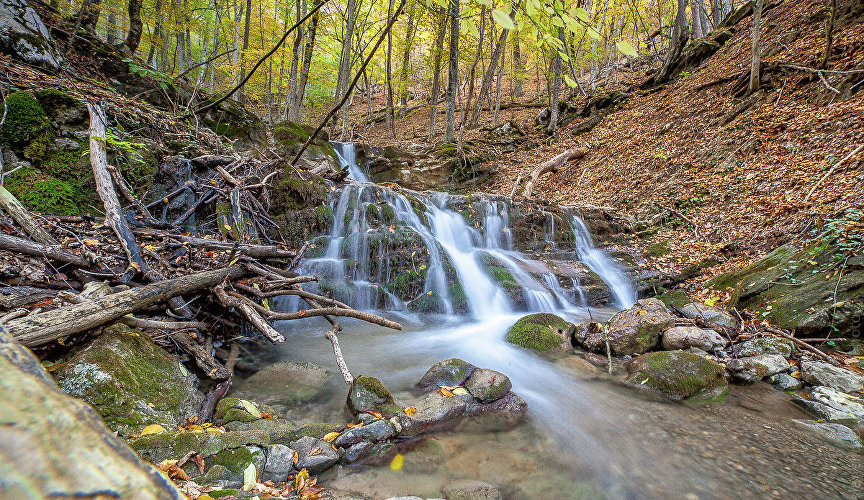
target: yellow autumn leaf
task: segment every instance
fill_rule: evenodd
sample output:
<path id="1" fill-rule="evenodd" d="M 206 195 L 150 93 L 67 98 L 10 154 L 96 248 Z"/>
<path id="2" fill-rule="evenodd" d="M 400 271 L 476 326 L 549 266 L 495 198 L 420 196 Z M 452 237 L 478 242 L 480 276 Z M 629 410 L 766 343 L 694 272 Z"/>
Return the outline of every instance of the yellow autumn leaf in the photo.
<path id="1" fill-rule="evenodd" d="M 718 302 L 719 298 L 720 297 L 713 297 L 704 301 L 704 304 L 710 307 L 713 307 Z"/>
<path id="2" fill-rule="evenodd" d="M 225 432 L 225 430 L 221 428 L 217 427 L 208 427 L 205 429 L 207 433 L 216 434 L 221 434 Z"/>
<path id="3" fill-rule="evenodd" d="M 449 389 L 445 387 L 439 387 L 438 391 L 437 392 L 443 397 L 454 397 L 454 393 Z"/>
<path id="4" fill-rule="evenodd" d="M 223 226 L 225 230 L 230 232 L 232 228 L 231 227 L 229 224 L 226 224 Z"/>
<path id="5" fill-rule="evenodd" d="M 394 471 L 400 471 L 404 464 L 404 456 L 401 454 L 396 454 L 393 458 L 390 464 L 390 468 Z"/>
<path id="6" fill-rule="evenodd" d="M 246 400 L 240 400 L 239 403 L 243 408 L 243 409 L 256 418 L 260 418 L 261 413 L 254 404 Z"/>
<path id="7" fill-rule="evenodd" d="M 337 438 L 341 433 L 339 432 L 331 432 L 326 434 L 320 439 L 327 442 L 331 442 Z"/>
<path id="8" fill-rule="evenodd" d="M 469 394 L 468 390 L 466 388 L 462 387 L 456 387 L 451 391 L 453 395 L 461 396 L 465 396 Z"/>
<path id="9" fill-rule="evenodd" d="M 417 411 L 416 407 L 407 407 L 403 409 L 404 413 L 410 416 L 416 415 Z"/>
<path id="10" fill-rule="evenodd" d="M 250 491 L 256 486 L 257 482 L 257 472 L 254 463 L 250 463 L 248 467 L 244 470 L 243 475 L 243 480 L 242 491 Z"/>
<path id="11" fill-rule="evenodd" d="M 166 432 L 162 426 L 158 424 L 152 424 L 147 426 L 141 431 L 140 436 L 152 435 L 159 434 Z"/>

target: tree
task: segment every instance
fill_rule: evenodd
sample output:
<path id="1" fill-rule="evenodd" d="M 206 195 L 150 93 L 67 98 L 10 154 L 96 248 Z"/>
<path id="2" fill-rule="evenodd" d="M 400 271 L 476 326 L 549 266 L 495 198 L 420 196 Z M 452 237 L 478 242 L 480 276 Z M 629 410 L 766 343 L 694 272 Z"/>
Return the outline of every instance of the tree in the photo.
<path id="1" fill-rule="evenodd" d="M 556 51 L 555 56 L 554 82 L 552 89 L 552 97 L 550 105 L 551 109 L 549 125 L 547 131 L 550 135 L 557 132 L 557 125 L 559 114 L 559 103 L 562 74 L 562 60 L 560 52 Z M 563 27 L 558 27 L 558 33 L 559 39 L 562 43 L 566 43 L 565 36 L 565 32 Z"/>
<path id="2" fill-rule="evenodd" d="M 677 11 L 672 33 L 669 50 L 662 66 L 654 79 L 654 83 L 661 83 L 666 81 L 671 77 L 671 73 L 678 62 L 681 52 L 689 37 L 689 29 L 687 23 L 687 16 L 686 12 L 688 0 L 678 0 L 677 5 Z"/>
<path id="3" fill-rule="evenodd" d="M 140 43 L 143 27 L 141 12 L 142 0 L 128 0 L 129 31 L 127 37 L 123 45 L 128 51 L 130 55 L 134 55 Z"/>
<path id="4" fill-rule="evenodd" d="M 760 40 L 761 16 L 763 0 L 756 0 L 753 13 L 753 23 L 751 32 L 752 42 L 752 55 L 750 76 L 748 88 L 748 94 L 752 94 L 760 89 L 760 77 L 761 55 Z"/>
<path id="5" fill-rule="evenodd" d="M 101 8 L 101 0 L 84 0 L 78 15 L 80 19 L 80 28 L 89 33 L 94 34 L 100 16 Z"/>
<path id="6" fill-rule="evenodd" d="M 437 11 L 438 12 L 437 35 L 435 45 L 433 83 L 431 93 L 429 130 L 429 140 L 431 141 L 434 136 L 435 126 L 435 121 L 437 112 L 438 98 L 440 91 L 440 82 L 441 62 L 443 50 L 443 43 L 447 28 L 447 12 L 443 7 L 439 7 Z"/>
<path id="7" fill-rule="evenodd" d="M 455 108 L 456 94 L 458 90 L 458 56 L 459 34 L 459 0 L 450 0 L 449 6 L 450 24 L 450 41 L 448 83 L 446 107 L 446 115 L 445 142 L 452 143 L 454 139 L 455 131 Z"/>

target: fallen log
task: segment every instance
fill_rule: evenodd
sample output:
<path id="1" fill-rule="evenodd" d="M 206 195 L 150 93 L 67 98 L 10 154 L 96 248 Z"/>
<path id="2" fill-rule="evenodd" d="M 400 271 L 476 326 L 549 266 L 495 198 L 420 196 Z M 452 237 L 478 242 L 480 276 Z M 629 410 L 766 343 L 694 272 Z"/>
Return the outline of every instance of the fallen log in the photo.
<path id="1" fill-rule="evenodd" d="M 274 245 L 236 244 L 233 242 L 222 241 L 213 239 L 193 237 L 176 234 L 166 231 L 151 229 L 135 229 L 135 234 L 152 237 L 167 238 L 173 239 L 197 247 L 214 250 L 231 250 L 236 246 L 237 252 L 248 257 L 259 258 L 284 258 L 286 259 L 295 257 L 295 252 L 280 248 Z"/>
<path id="2" fill-rule="evenodd" d="M 557 172 L 563 164 L 573 158 L 583 158 L 588 152 L 583 149 L 570 149 L 558 155 L 536 167 L 532 172 L 523 192 L 523 198 L 531 198 L 533 190 L 541 175 L 552 172 Z"/>
<path id="3" fill-rule="evenodd" d="M 37 242 L 47 245 L 57 245 L 58 243 L 49 233 L 40 226 L 25 207 L 7 190 L 0 185 L 0 206 Z"/>
<path id="4" fill-rule="evenodd" d="M 51 260 L 63 262 L 80 267 L 89 267 L 90 263 L 86 258 L 81 257 L 61 248 L 59 245 L 49 245 L 35 242 L 5 234 L 0 234 L 0 249 L 7 250 L 37 257 L 44 257 Z"/>
<path id="5" fill-rule="evenodd" d="M 8 310 L 42 301 L 42 300 L 55 297 L 59 293 L 55 290 L 26 286 L 11 286 L 9 287 L 0 287 L 0 308 Z"/>

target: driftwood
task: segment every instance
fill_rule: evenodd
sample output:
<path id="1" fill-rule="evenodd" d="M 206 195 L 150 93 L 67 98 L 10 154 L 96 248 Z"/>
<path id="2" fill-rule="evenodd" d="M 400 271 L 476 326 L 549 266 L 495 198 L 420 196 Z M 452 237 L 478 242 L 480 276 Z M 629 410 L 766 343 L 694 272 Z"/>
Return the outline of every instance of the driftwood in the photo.
<path id="1" fill-rule="evenodd" d="M 837 167 L 844 163 L 849 159 L 855 155 L 864 148 L 864 144 L 857 146 L 857 148 L 840 160 L 833 165 L 819 180 L 808 192 L 803 201 L 806 203 L 815 190 L 835 171 Z"/>
<path id="2" fill-rule="evenodd" d="M 56 261 L 63 262 L 80 267 L 88 267 L 91 263 L 85 258 L 81 257 L 61 248 L 59 245 L 48 245 L 31 241 L 6 234 L 0 234 L 0 249 L 7 250 L 37 257 L 44 257 Z"/>
<path id="3" fill-rule="evenodd" d="M 7 190 L 0 185 L 0 205 L 35 241 L 47 245 L 57 245 L 58 243 L 48 232 L 44 230 L 21 203 Z"/>
<path id="4" fill-rule="evenodd" d="M 573 158 L 583 158 L 588 152 L 583 149 L 570 149 L 558 155 L 536 167 L 532 172 L 523 192 L 523 197 L 528 198 L 532 196 L 533 190 L 540 177 L 546 173 L 557 172 L 563 164 Z"/>
<path id="5" fill-rule="evenodd" d="M 778 335 L 791 341 L 803 349 L 815 355 L 821 359 L 831 364 L 839 367 L 843 367 L 842 365 L 829 355 L 805 342 L 787 333 L 781 329 L 773 326 L 769 326 L 765 328 L 770 333 Z"/>

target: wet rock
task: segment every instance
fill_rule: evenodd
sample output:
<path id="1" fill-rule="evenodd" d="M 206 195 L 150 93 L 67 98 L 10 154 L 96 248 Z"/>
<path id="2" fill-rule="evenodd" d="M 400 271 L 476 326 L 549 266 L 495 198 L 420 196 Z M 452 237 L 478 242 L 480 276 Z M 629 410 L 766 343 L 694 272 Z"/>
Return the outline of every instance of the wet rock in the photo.
<path id="1" fill-rule="evenodd" d="M 651 298 L 640 300 L 630 308 L 619 312 L 606 323 L 605 328 L 595 332 L 589 332 L 584 342 L 585 347 L 596 352 L 606 352 L 606 338 L 608 338 L 609 345 L 612 353 L 617 356 L 642 354 L 657 346 L 662 333 L 674 326 L 674 319 L 666 309 L 665 305 L 658 299 Z"/>
<path id="2" fill-rule="evenodd" d="M 265 367 L 237 385 L 236 394 L 269 404 L 287 404 L 311 401 L 320 395 L 332 376 L 331 372 L 324 368 L 310 363 L 298 363 L 283 361 Z"/>
<path id="3" fill-rule="evenodd" d="M 250 423 L 260 419 L 260 412 L 274 413 L 269 409 L 251 401 L 235 397 L 227 397 L 220 400 L 215 409 L 214 414 L 214 421 L 219 422 L 223 425 L 227 425 L 235 422 L 246 423 Z"/>
<path id="4" fill-rule="evenodd" d="M 508 430 L 514 428 L 524 420 L 528 407 L 527 403 L 520 397 L 511 391 L 498 400 L 486 404 L 472 403 L 467 406 L 465 414 L 468 420 L 467 428 L 478 429 L 485 431 L 495 431 Z"/>
<path id="5" fill-rule="evenodd" d="M 506 337 L 507 342 L 542 353 L 549 353 L 562 351 L 572 347 L 570 338 L 575 331 L 575 325 L 553 314 L 547 313 L 536 313 L 519 319 L 508 331 Z"/>
<path id="6" fill-rule="evenodd" d="M 447 500 L 502 500 L 503 497 L 500 491 L 493 485 L 485 482 L 472 480 L 461 480 L 449 484 L 444 488 L 443 492 Z"/>
<path id="7" fill-rule="evenodd" d="M 293 470 L 293 466 L 294 450 L 284 445 L 276 444 L 266 447 L 266 461 L 261 474 L 261 480 L 264 481 L 270 480 L 278 482 L 285 481 L 287 477 Z"/>
<path id="8" fill-rule="evenodd" d="M 663 333 L 662 342 L 663 349 L 668 350 L 688 349 L 694 347 L 707 351 L 712 351 L 716 348 L 721 348 L 726 345 L 726 341 L 720 334 L 713 330 L 709 329 L 704 329 L 693 326 L 683 326 L 681 327 L 672 327 Z"/>
<path id="9" fill-rule="evenodd" d="M 760 337 L 762 338 L 752 339 L 736 345 L 733 348 L 733 354 L 738 357 L 747 357 L 762 354 L 779 354 L 786 358 L 790 357 L 794 349 L 794 345 L 792 341 L 787 339 L 776 337 Z"/>
<path id="10" fill-rule="evenodd" d="M 425 391 L 434 390 L 441 386 L 458 386 L 463 384 L 477 368 L 476 366 L 457 358 L 452 358 L 435 364 L 427 371 L 417 384 L 417 387 Z"/>
<path id="11" fill-rule="evenodd" d="M 347 403 L 350 411 L 355 415 L 364 412 L 376 412 L 381 414 L 388 418 L 401 413 L 403 408 L 396 401 L 392 394 L 377 378 L 366 376 L 360 376 L 355 380 L 350 389 Z"/>
<path id="12" fill-rule="evenodd" d="M 89 405 L 60 392 L 51 377 L 33 355 L 0 329 L 0 392 L 3 402 L 0 406 L 0 497 L 13 499 L 48 498 L 79 498 L 84 493 L 97 492 L 104 498 L 177 499 L 184 498 L 168 480 L 140 458 L 106 426 Z"/>
<path id="13" fill-rule="evenodd" d="M 465 387 L 473 397 L 482 403 L 490 403 L 502 398 L 510 391 L 512 384 L 507 376 L 499 372 L 488 369 L 478 369 L 471 375 L 465 383 Z"/>
<path id="14" fill-rule="evenodd" d="M 809 361 L 805 360 L 801 362 L 801 370 L 803 380 L 813 385 L 827 386 L 845 392 L 852 392 L 861 390 L 864 386 L 864 377 L 847 370 L 832 365 L 821 361 Z"/>
<path id="15" fill-rule="evenodd" d="M 291 447 L 298 453 L 298 461 L 295 467 L 299 470 L 306 468 L 310 474 L 317 474 L 327 469 L 338 461 L 338 454 L 331 444 L 325 441 L 307 436 L 291 443 Z"/>
<path id="16" fill-rule="evenodd" d="M 691 319 L 699 318 L 709 326 L 723 327 L 735 329 L 738 324 L 737 319 L 726 311 L 722 309 L 696 302 L 692 302 L 681 309 L 681 312 L 687 317 Z"/>
<path id="17" fill-rule="evenodd" d="M 398 413 L 395 420 L 398 424 L 397 432 L 401 436 L 414 436 L 426 432 L 430 432 L 448 429 L 453 427 L 461 420 L 466 408 L 466 403 L 457 397 L 444 397 L 436 392 L 428 394 L 416 404 L 417 412 L 413 415 L 408 415 L 403 412 Z"/>
<path id="18" fill-rule="evenodd" d="M 728 391 L 728 386 L 722 366 L 701 356 L 678 350 L 680 351 L 659 351 L 641 355 L 625 364 L 629 375 L 627 381 L 631 383 L 645 385 L 662 393 L 671 399 L 680 400 L 704 401 L 724 397 Z"/>
<path id="19" fill-rule="evenodd" d="M 835 423 L 819 423 L 798 419 L 793 419 L 793 422 L 800 427 L 807 429 L 824 441 L 843 449 L 862 450 L 862 444 L 857 434 L 849 428 L 843 425 Z"/>
<path id="20" fill-rule="evenodd" d="M 124 326 L 108 327 L 103 334 L 71 357 L 56 375 L 58 383 L 62 391 L 90 403 L 112 429 L 124 436 L 135 434 L 148 424 L 160 424 L 167 428 L 197 414 L 203 398 L 196 388 L 197 378 L 184 368 L 179 361 L 153 342 L 147 334 L 131 330 Z"/>
<path id="21" fill-rule="evenodd" d="M 801 381 L 793 377 L 787 373 L 779 373 L 769 377 L 769 381 L 777 388 L 784 391 L 797 391 L 803 387 Z"/>
<path id="22" fill-rule="evenodd" d="M 356 463 L 370 456 L 374 445 L 373 443 L 367 441 L 363 441 L 352 445 L 346 449 L 342 459 L 346 463 Z"/>
<path id="23" fill-rule="evenodd" d="M 734 359 L 728 362 L 726 366 L 728 370 L 732 373 L 735 380 L 746 383 L 752 383 L 760 380 L 768 376 L 787 371 L 789 367 L 787 360 L 782 355 L 776 354 L 762 354 L 745 358 Z"/>
<path id="24" fill-rule="evenodd" d="M 222 433 L 200 432 L 167 432 L 142 436 L 130 439 L 129 444 L 141 457 L 152 463 L 159 463 L 167 459 L 178 459 L 193 451 L 202 456 L 207 464 L 216 463 L 221 463 L 236 473 L 241 473 L 249 464 L 254 462 L 253 453 L 249 451 L 249 447 L 253 447 L 258 450 L 262 450 L 270 444 L 269 436 L 264 431 L 236 431 Z"/>
<path id="25" fill-rule="evenodd" d="M 345 448 L 363 441 L 375 442 L 382 441 L 392 436 L 394 432 L 390 424 L 385 420 L 377 420 L 373 422 L 362 426 L 349 429 L 338 436 L 333 442 L 334 446 Z"/>
<path id="26" fill-rule="evenodd" d="M 820 386 L 813 389 L 809 394 L 795 396 L 793 402 L 813 412 L 822 418 L 830 422 L 841 423 L 852 425 L 864 420 L 864 400 L 848 394 L 837 391 L 829 387 Z"/>

